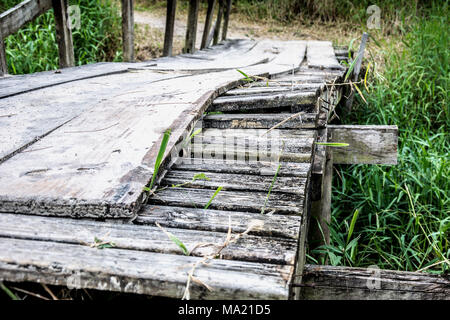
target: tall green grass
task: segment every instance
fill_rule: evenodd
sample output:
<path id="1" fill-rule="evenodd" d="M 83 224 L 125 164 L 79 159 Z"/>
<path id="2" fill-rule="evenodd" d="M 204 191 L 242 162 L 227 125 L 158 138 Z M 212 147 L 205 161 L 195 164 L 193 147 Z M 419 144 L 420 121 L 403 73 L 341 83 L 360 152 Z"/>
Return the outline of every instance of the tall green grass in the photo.
<path id="1" fill-rule="evenodd" d="M 449 81 L 449 58 L 448 3 L 433 4 L 426 19 L 416 19 L 412 30 L 403 37 L 403 49 L 392 49 L 386 56 L 386 66 L 382 76 L 374 79 L 370 92 L 364 92 L 368 105 L 359 99 L 346 123 L 397 125 L 399 129 L 398 154 L 398 165 L 392 167 L 373 165 L 336 166 L 333 185 L 331 236 L 331 245 L 311 251 L 320 259 L 334 265 L 364 266 L 377 265 L 381 268 L 415 271 L 423 269 L 440 273 L 450 270 L 449 264 L 444 259 L 450 259 L 450 160 L 449 155 L 450 145 L 448 85 Z M 357 208 L 359 213 L 353 232 L 351 247 L 346 245 L 353 213 Z"/>
<path id="2" fill-rule="evenodd" d="M 71 0 L 70 5 L 80 5 L 81 17 L 81 28 L 72 30 L 76 65 L 79 65 L 101 61 L 113 61 L 121 60 L 122 55 L 121 48 L 121 33 L 120 14 L 114 0 Z M 54 69 L 58 68 L 58 50 L 56 39 L 53 10 L 50 10 L 32 22 L 23 27 L 19 31 L 5 39 L 8 67 L 10 74 L 23 74 Z M 0 9 L 5 10 L 22 1 L 20 0 L 4 0 Z"/>

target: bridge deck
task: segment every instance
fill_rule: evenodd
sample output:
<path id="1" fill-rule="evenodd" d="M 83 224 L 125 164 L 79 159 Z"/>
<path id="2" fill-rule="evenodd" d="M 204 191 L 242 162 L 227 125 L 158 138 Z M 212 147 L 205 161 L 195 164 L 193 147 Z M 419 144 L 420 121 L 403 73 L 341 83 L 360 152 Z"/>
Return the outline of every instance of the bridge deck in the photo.
<path id="1" fill-rule="evenodd" d="M 303 269 L 309 202 L 309 178 L 315 165 L 314 157 L 322 152 L 315 142 L 320 138 L 319 129 L 326 125 L 329 108 L 337 103 L 340 91 L 325 85 L 342 77 L 343 73 L 330 42 L 308 41 L 274 42 L 228 41 L 220 46 L 193 54 L 133 64 L 105 63 L 31 75 L 0 78 L 0 279 L 15 281 L 35 281 L 78 288 L 88 288 L 174 297 L 182 297 L 188 285 L 191 298 L 241 298 L 280 299 L 295 298 L 291 282 Z M 169 127 L 172 131 L 156 192 L 150 196 L 142 190 L 150 181 L 163 134 Z M 194 126 L 203 128 L 188 143 L 183 155 L 170 153 Z M 249 75 L 271 78 L 247 83 L 237 69 Z M 213 197 L 219 187 L 223 188 Z"/>

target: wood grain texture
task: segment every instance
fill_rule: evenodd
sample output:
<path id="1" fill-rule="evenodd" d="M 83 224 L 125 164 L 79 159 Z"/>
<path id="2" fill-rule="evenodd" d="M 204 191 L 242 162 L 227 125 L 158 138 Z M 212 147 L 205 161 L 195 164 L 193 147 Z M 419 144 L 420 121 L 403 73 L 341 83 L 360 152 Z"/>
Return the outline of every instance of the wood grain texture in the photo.
<path id="1" fill-rule="evenodd" d="M 333 161 L 337 164 L 373 164 L 396 165 L 397 161 L 398 126 L 350 125 L 341 126 L 339 125 L 328 125 L 328 142 L 344 142 L 350 145 L 344 148 L 333 148 Z"/>
<path id="2" fill-rule="evenodd" d="M 8 74 L 8 68 L 7 64 L 5 46 L 4 39 L 0 31 L 0 77 L 2 77 L 7 74 Z"/>
<path id="3" fill-rule="evenodd" d="M 344 67 L 339 64 L 335 56 L 334 50 L 331 42 L 327 41 L 308 41 L 307 46 L 307 61 L 308 67 L 323 69 L 335 69 L 344 70 Z"/>
<path id="4" fill-rule="evenodd" d="M 231 210 L 246 211 L 258 213 L 263 209 L 265 201 L 267 197 L 267 192 L 257 192 L 233 191 L 221 190 L 210 204 L 209 208 L 221 210 Z M 158 192 L 157 195 L 150 198 L 150 204 L 181 206 L 192 208 L 204 208 L 215 192 L 215 190 L 182 188 L 169 188 Z M 276 214 L 292 214 L 301 215 L 303 211 L 303 195 L 297 195 L 274 192 L 272 192 L 267 203 L 265 210 L 266 213 L 273 211 Z"/>
<path id="5" fill-rule="evenodd" d="M 305 113 L 294 118 L 292 114 L 284 113 L 258 114 L 251 113 L 253 114 L 218 114 L 206 115 L 203 119 L 203 126 L 206 128 L 235 129 L 270 129 L 276 125 L 281 124 L 276 128 L 283 129 L 296 129 L 315 128 L 317 120 L 317 113 Z M 284 121 L 291 117 L 292 117 L 289 121 Z"/>
<path id="6" fill-rule="evenodd" d="M 122 32 L 123 54 L 123 60 L 126 62 L 134 62 L 134 0 L 122 0 Z"/>
<path id="7" fill-rule="evenodd" d="M 52 8 L 52 0 L 25 0 L 13 7 L 0 14 L 0 34 L 2 34 L 4 38 L 14 33 L 27 23 L 33 21 L 37 17 Z"/>
<path id="8" fill-rule="evenodd" d="M 100 250 L 86 246 L 51 242 L 0 238 L 0 279 L 7 281 L 30 281 L 56 285 L 68 286 L 72 288 L 84 288 L 181 298 L 185 289 L 188 273 L 194 264 L 202 258 L 120 249 L 108 249 Z M 201 286 L 193 284 L 190 289 L 192 299 L 288 299 L 288 287 L 287 282 L 294 267 L 269 264 L 216 259 L 206 266 L 203 265 L 196 269 L 194 276 L 212 287 L 212 292 Z"/>
<path id="9" fill-rule="evenodd" d="M 62 68 L 73 67 L 75 64 L 74 51 L 71 28 L 69 26 L 68 0 L 52 0 L 52 2 L 55 20 L 56 40 L 58 45 L 59 67 Z"/>
<path id="10" fill-rule="evenodd" d="M 301 290 L 302 298 L 308 300 L 364 300 L 450 300 L 450 281 L 449 277 L 433 275 L 424 273 L 409 272 L 374 269 L 307 265 L 305 268 Z"/>
<path id="11" fill-rule="evenodd" d="M 220 232 L 228 232 L 229 226 L 236 233 L 241 233 L 247 230 L 249 222 L 256 220 L 261 222 L 260 227 L 252 230 L 248 234 L 266 237 L 275 237 L 293 239 L 298 239 L 300 230 L 300 225 L 302 220 L 302 216 L 267 215 L 263 215 L 256 213 L 237 211 L 229 211 L 205 209 L 188 208 L 184 207 L 156 205 L 145 205 L 133 223 L 147 225 L 154 225 L 158 222 L 162 227 L 198 230 Z"/>
<path id="12" fill-rule="evenodd" d="M 0 238 L 8 238 L 55 242 L 69 244 L 91 245 L 95 238 L 114 243 L 114 248 L 170 254 L 183 255 L 183 251 L 159 228 L 155 226 L 126 224 L 107 223 L 94 221 L 19 215 L 11 214 L 1 214 L 0 219 Z M 258 262 L 290 265 L 294 264 L 296 241 L 291 239 L 282 239 L 274 237 L 264 237 L 249 235 L 237 242 L 224 249 L 221 258 L 229 260 Z M 213 254 L 225 241 L 227 234 L 222 232 L 166 228 L 166 231 L 171 233 L 185 245 L 191 256 L 207 256 Z M 203 246 L 197 246 L 200 244 L 210 244 Z M 235 219 L 230 215 L 231 220 Z M 236 232 L 232 228 L 232 233 Z"/>

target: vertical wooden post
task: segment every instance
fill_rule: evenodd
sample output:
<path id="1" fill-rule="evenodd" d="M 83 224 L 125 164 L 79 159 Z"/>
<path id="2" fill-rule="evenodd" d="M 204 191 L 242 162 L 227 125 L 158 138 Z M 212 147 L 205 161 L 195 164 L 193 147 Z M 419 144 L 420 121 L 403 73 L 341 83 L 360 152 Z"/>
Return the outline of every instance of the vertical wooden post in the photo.
<path id="1" fill-rule="evenodd" d="M 211 27 L 214 12 L 216 1 L 217 0 L 208 0 L 208 6 L 204 29 L 202 39 L 201 45 L 201 49 L 204 49 L 208 44 L 209 31 Z"/>
<path id="2" fill-rule="evenodd" d="M 199 0 L 190 0 L 189 5 L 189 12 L 188 19 L 186 36 L 185 47 L 183 51 L 186 53 L 194 53 L 195 51 L 196 38 L 198 18 Z"/>
<path id="3" fill-rule="evenodd" d="M 173 43 L 174 29 L 175 20 L 176 12 L 177 0 L 168 0 L 167 3 L 166 25 L 165 28 L 165 36 L 164 41 L 163 56 L 172 56 Z"/>
<path id="4" fill-rule="evenodd" d="M 0 30 L 0 77 L 4 76 L 4 75 L 8 74 L 8 69 L 7 65 L 6 56 L 5 45 L 3 37 Z"/>
<path id="5" fill-rule="evenodd" d="M 321 226 L 324 236 L 325 244 L 330 245 L 330 236 L 329 225 L 331 221 L 331 204 L 332 186 L 333 164 L 332 150 L 327 150 L 326 153 L 326 160 L 323 177 L 322 195 L 319 222 Z M 332 147 L 327 147 L 329 149 Z"/>
<path id="6" fill-rule="evenodd" d="M 213 43 L 215 45 L 219 42 L 220 28 L 221 25 L 224 8 L 224 5 L 223 0 L 219 0 L 219 8 L 214 30 Z"/>
<path id="7" fill-rule="evenodd" d="M 68 6 L 68 0 L 52 0 L 53 7 L 54 11 L 56 32 L 56 39 L 58 43 L 59 55 L 59 64 L 60 68 L 71 67 L 75 65 L 74 50 L 73 46 L 72 33 L 69 25 Z"/>
<path id="8" fill-rule="evenodd" d="M 365 47 L 368 39 L 368 33 L 364 32 L 362 36 L 362 38 L 360 46 L 357 55 L 357 60 L 356 60 L 352 75 L 352 81 L 354 82 L 358 81 L 358 79 L 360 72 L 361 67 L 364 54 Z M 352 91 L 345 104 L 347 113 L 350 113 L 351 111 L 354 98 L 354 91 Z"/>
<path id="9" fill-rule="evenodd" d="M 133 4 L 134 0 L 122 0 L 122 28 L 123 50 L 123 60 L 126 62 L 134 62 L 134 13 Z"/>
<path id="10" fill-rule="evenodd" d="M 226 40 L 228 28 L 230 13 L 232 4 L 232 0 L 225 0 L 227 1 L 224 14 L 224 19 L 222 35 L 222 40 Z"/>

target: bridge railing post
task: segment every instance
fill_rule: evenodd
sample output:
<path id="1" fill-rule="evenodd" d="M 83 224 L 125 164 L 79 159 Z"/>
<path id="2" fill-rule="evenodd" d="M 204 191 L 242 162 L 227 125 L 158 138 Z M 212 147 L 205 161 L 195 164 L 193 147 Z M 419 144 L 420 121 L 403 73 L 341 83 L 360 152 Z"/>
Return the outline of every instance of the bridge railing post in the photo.
<path id="1" fill-rule="evenodd" d="M 128 62 L 134 62 L 134 11 L 133 7 L 134 3 L 134 0 L 122 0 L 122 29 L 123 51 L 123 61 Z"/>
<path id="2" fill-rule="evenodd" d="M 219 8 L 215 25 L 213 39 L 213 45 L 215 45 L 219 42 L 220 30 L 221 25 L 224 12 L 224 0 L 219 0 Z"/>
<path id="3" fill-rule="evenodd" d="M 224 18 L 222 34 L 222 40 L 226 40 L 227 36 L 229 20 L 232 4 L 232 0 L 226 0 L 226 4 L 224 14 Z"/>
<path id="4" fill-rule="evenodd" d="M 58 44 L 59 54 L 59 64 L 60 68 L 72 67 L 75 65 L 74 50 L 71 29 L 69 25 L 68 2 L 67 0 L 52 0 L 52 4 L 53 6 L 55 19 L 56 39 Z"/>
<path id="5" fill-rule="evenodd" d="M 208 0 L 208 5 L 207 12 L 204 29 L 202 39 L 201 45 L 201 49 L 202 49 L 206 48 L 209 44 L 208 40 L 214 13 L 215 6 L 217 1 L 215 0 Z"/>
<path id="6" fill-rule="evenodd" d="M 0 77 L 4 76 L 4 75 L 8 74 L 8 70 L 6 58 L 5 44 L 0 30 Z"/>
<path id="7" fill-rule="evenodd" d="M 189 5 L 189 10 L 187 27 L 186 38 L 185 42 L 184 53 L 194 53 L 195 51 L 196 35 L 197 31 L 198 17 L 199 4 L 199 0 L 190 0 Z"/>
<path id="8" fill-rule="evenodd" d="M 167 3 L 167 8 L 166 21 L 165 32 L 163 52 L 163 56 L 172 56 L 173 45 L 174 29 L 175 20 L 176 12 L 177 0 L 168 0 Z"/>

